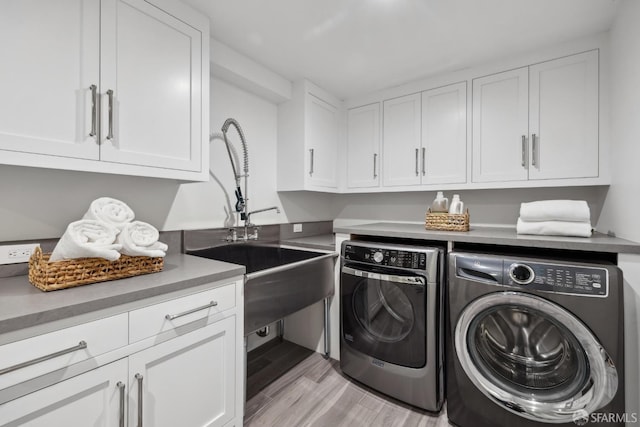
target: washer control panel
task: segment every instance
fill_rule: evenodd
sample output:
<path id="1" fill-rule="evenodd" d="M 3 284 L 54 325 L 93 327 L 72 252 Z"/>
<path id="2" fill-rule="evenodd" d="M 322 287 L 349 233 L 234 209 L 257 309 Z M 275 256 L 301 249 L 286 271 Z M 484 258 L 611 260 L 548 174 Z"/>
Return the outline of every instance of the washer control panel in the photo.
<path id="1" fill-rule="evenodd" d="M 343 255 L 345 260 L 360 262 L 375 265 L 418 270 L 426 270 L 427 256 L 425 252 L 412 251 L 408 250 L 399 250 L 376 247 L 368 247 L 348 244 L 344 246 Z"/>
<path id="2" fill-rule="evenodd" d="M 608 296 L 608 272 L 605 268 L 565 265 L 548 263 L 513 261 L 504 259 L 504 285 L 519 286 L 534 290 L 547 291 L 562 293 L 595 296 Z"/>

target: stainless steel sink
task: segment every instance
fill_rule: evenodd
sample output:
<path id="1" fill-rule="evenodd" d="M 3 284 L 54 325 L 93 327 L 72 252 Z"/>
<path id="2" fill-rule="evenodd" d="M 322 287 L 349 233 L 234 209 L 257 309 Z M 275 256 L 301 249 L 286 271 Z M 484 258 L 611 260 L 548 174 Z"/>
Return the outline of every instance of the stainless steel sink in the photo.
<path id="1" fill-rule="evenodd" d="M 188 251 L 189 254 L 206 258 L 244 265 L 248 271 L 245 277 L 245 321 L 244 332 L 245 336 L 269 324 L 334 294 L 334 262 L 339 254 L 289 248 L 273 244 L 234 243 L 205 249 Z"/>

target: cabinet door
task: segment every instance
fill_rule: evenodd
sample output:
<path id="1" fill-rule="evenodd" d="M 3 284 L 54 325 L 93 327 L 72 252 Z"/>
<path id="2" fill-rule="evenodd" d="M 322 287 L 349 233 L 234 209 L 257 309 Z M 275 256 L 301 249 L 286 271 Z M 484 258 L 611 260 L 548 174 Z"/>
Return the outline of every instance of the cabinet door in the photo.
<path id="1" fill-rule="evenodd" d="M 99 33 L 100 5 L 99 0 L 62 0 L 53 2 L 45 0 L 7 0 L 2 2 L 0 17 L 0 56 L 2 63 L 0 70 L 0 149 L 77 158 L 98 159 L 97 133 L 92 136 L 92 124 L 97 132 L 97 117 L 94 113 L 91 86 L 95 86 L 97 91 L 99 83 Z"/>
<path id="2" fill-rule="evenodd" d="M 201 167 L 202 136 L 201 131 L 201 78 L 202 63 L 202 33 L 179 19 L 143 0 L 102 0 L 102 106 L 101 159 L 106 161 L 189 171 L 199 171 Z"/>
<path id="3" fill-rule="evenodd" d="M 597 177 L 599 152 L 598 141 L 598 51 L 592 51 L 538 64 L 530 67 L 530 127 L 531 141 L 529 179 L 547 179 Z"/>
<path id="4" fill-rule="evenodd" d="M 473 80 L 473 159 L 472 178 L 473 182 L 484 182 L 528 180 L 527 149 L 528 121 L 528 67 L 518 69 Z"/>
<path id="5" fill-rule="evenodd" d="M 431 90 L 422 93 L 422 124 L 423 176 L 422 180 L 423 184 L 433 184 L 466 183 L 467 140 L 466 113 L 467 109 L 466 82 L 456 84 Z"/>
<path id="6" fill-rule="evenodd" d="M 421 141 L 421 94 L 413 94 L 389 100 L 384 101 L 383 114 L 383 182 L 385 186 L 412 185 L 418 185 L 421 181 L 420 171 Z"/>
<path id="7" fill-rule="evenodd" d="M 0 425 L 7 426 L 49 427 L 56 426 L 80 426 L 111 427 L 119 425 L 120 413 L 125 418 L 126 408 L 120 408 L 126 401 L 125 397 L 126 389 L 119 387 L 118 383 L 126 384 L 127 372 L 127 359 L 122 359 L 14 400 L 0 406 Z"/>
<path id="8" fill-rule="evenodd" d="M 306 98 L 306 133 L 307 149 L 306 164 L 309 175 L 308 184 L 325 187 L 337 187 L 337 147 L 339 136 L 338 108 L 309 93 Z"/>
<path id="9" fill-rule="evenodd" d="M 235 353 L 235 315 L 129 356 L 129 386 L 130 390 L 129 425 L 137 425 L 137 420 L 142 417 L 143 425 L 158 427 L 188 427 L 221 426 L 234 418 L 236 387 L 235 381 L 236 363 L 242 363 L 243 356 Z"/>
<path id="10" fill-rule="evenodd" d="M 379 156 L 380 134 L 380 103 L 349 109 L 348 114 L 347 147 L 347 188 L 375 187 L 379 185 Z"/>

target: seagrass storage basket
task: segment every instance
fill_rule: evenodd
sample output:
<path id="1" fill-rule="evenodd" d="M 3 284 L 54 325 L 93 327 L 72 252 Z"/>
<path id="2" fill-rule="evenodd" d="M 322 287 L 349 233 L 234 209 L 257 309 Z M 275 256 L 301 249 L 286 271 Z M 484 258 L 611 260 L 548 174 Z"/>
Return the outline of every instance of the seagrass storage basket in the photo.
<path id="1" fill-rule="evenodd" d="M 456 214 L 433 212 L 429 209 L 426 214 L 425 228 L 428 230 L 453 231 L 469 231 L 469 218 L 470 218 L 468 209 L 462 214 Z"/>
<path id="2" fill-rule="evenodd" d="M 124 278 L 161 271 L 164 264 L 164 258 L 160 257 L 128 256 L 123 254 L 117 261 L 109 261 L 102 258 L 86 258 L 49 262 L 50 254 L 44 254 L 37 246 L 29 261 L 29 282 L 43 291 L 50 291 Z"/>

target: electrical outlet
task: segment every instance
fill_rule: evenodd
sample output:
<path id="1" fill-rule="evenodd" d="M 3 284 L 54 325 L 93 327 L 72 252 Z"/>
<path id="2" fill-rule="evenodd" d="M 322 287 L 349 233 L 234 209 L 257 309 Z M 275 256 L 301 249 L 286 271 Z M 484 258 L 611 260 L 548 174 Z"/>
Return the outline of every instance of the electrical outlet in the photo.
<path id="1" fill-rule="evenodd" d="M 300 223 L 296 223 L 298 224 L 293 224 L 293 232 L 295 233 L 302 232 L 302 224 Z"/>
<path id="2" fill-rule="evenodd" d="M 37 243 L 33 244 L 8 245 L 0 246 L 0 264 L 10 264 L 28 262 L 30 257 L 34 251 L 36 247 L 41 246 Z"/>

